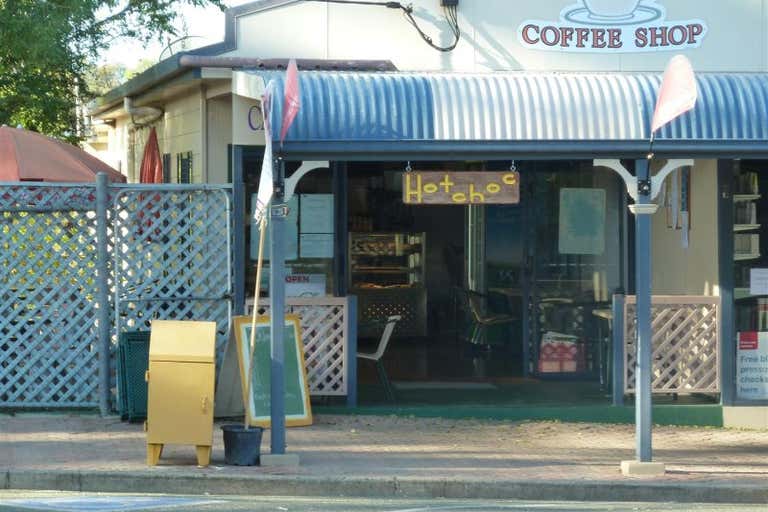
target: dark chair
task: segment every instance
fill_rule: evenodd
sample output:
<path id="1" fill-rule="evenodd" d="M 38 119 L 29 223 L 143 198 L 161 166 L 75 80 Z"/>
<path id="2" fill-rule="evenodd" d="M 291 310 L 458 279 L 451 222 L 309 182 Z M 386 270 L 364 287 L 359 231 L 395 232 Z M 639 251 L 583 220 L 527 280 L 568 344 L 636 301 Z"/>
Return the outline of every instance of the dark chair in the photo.
<path id="1" fill-rule="evenodd" d="M 470 290 L 463 290 L 463 293 L 466 298 L 466 304 L 470 313 L 473 326 L 471 335 L 469 341 L 473 346 L 487 348 L 489 345 L 486 338 L 488 327 L 496 325 L 508 324 L 512 323 L 515 319 L 512 315 L 504 313 L 493 313 L 489 312 L 486 306 L 487 302 L 486 296 L 478 292 Z"/>

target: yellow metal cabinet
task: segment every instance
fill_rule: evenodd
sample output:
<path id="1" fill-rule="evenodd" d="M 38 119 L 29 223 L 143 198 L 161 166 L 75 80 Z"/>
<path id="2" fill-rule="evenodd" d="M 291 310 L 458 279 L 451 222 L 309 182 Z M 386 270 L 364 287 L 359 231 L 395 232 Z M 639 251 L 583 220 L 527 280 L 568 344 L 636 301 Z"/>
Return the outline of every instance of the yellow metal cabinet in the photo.
<path id="1" fill-rule="evenodd" d="M 213 435 L 213 405 L 215 374 L 215 346 L 216 326 L 214 322 L 153 320 L 151 327 L 149 358 L 149 369 L 147 373 L 148 390 L 147 423 L 147 465 L 156 465 L 160 457 L 164 444 L 190 444 L 196 446 L 198 465 L 205 466 L 209 464 Z"/>

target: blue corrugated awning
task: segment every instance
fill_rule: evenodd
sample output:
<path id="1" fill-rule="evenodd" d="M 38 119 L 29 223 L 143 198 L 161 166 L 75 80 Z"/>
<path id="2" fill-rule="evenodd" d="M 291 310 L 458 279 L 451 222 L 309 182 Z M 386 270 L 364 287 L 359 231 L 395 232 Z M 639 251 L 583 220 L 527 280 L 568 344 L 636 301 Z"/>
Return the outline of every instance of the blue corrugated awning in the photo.
<path id="1" fill-rule="evenodd" d="M 349 159 L 464 156 L 509 157 L 590 157 L 595 156 L 636 157 L 648 151 L 649 129 L 661 75 L 641 73 L 545 73 L 525 72 L 480 74 L 300 72 L 302 108 L 287 135 L 283 153 L 288 157 L 345 157 Z M 699 98 L 695 108 L 659 130 L 654 148 L 658 155 L 699 157 L 768 156 L 768 74 L 697 74 Z M 284 73 L 252 71 L 260 80 L 276 82 L 276 99 L 272 126 L 280 126 Z"/>

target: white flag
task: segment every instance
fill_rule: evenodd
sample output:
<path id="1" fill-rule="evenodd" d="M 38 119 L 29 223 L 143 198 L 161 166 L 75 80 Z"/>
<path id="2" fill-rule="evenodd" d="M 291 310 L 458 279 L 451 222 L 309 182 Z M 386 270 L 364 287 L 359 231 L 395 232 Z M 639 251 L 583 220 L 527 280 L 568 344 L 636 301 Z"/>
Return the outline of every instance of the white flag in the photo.
<path id="1" fill-rule="evenodd" d="M 691 64 L 685 56 L 677 55 L 670 60 L 665 71 L 658 94 L 657 101 L 651 127 L 651 133 L 655 132 L 661 127 L 694 107 L 698 97 L 698 92 L 694 73 Z"/>
<path id="2" fill-rule="evenodd" d="M 265 138 L 265 148 L 258 190 L 257 197 L 257 204 L 253 206 L 254 212 L 254 222 L 259 223 L 265 214 L 274 192 L 273 179 L 273 162 L 272 143 L 271 116 L 273 93 L 275 86 L 274 82 L 270 81 L 267 85 L 264 93 L 262 97 L 262 111 L 264 120 Z"/>

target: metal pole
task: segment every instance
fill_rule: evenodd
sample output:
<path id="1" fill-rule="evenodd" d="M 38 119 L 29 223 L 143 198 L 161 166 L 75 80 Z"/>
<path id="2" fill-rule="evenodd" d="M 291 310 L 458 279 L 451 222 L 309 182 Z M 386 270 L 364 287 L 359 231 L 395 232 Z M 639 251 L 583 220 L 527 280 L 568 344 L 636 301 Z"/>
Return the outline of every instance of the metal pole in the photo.
<path id="1" fill-rule="evenodd" d="M 232 150 L 233 213 L 232 217 L 234 265 L 233 273 L 234 283 L 234 295 L 233 314 L 240 315 L 244 314 L 245 298 L 245 270 L 247 261 L 245 243 L 245 220 L 246 210 L 243 159 L 243 147 L 239 145 L 233 145 Z"/>
<path id="2" fill-rule="evenodd" d="M 611 335 L 612 341 L 612 402 L 614 406 L 624 406 L 624 393 L 625 377 L 624 373 L 625 347 L 624 333 L 625 329 L 624 324 L 624 317 L 625 299 L 624 295 L 618 294 L 613 295 L 612 310 L 612 331 Z"/>
<path id="3" fill-rule="evenodd" d="M 97 253 L 97 270 L 98 336 L 100 349 L 98 354 L 99 368 L 99 407 L 101 416 L 107 416 L 110 411 L 110 387 L 109 383 L 110 367 L 110 311 L 108 293 L 109 295 L 108 234 L 108 217 L 107 212 L 109 180 L 106 173 L 98 173 L 96 177 Z"/>
<path id="4" fill-rule="evenodd" d="M 357 371 L 357 325 L 358 321 L 357 306 L 357 296 L 347 296 L 347 316 L 346 321 L 347 337 L 347 351 L 345 363 L 347 367 L 347 407 L 353 408 L 357 406 L 357 386 L 358 382 Z"/>
<path id="5" fill-rule="evenodd" d="M 636 433 L 636 457 L 639 462 L 652 462 L 651 430 L 652 420 L 651 400 L 652 344 L 651 317 L 651 219 L 650 212 L 643 210 L 643 205 L 651 205 L 649 163 L 646 159 L 636 160 L 636 174 L 638 186 L 638 195 L 635 207 L 636 237 L 636 303 L 637 329 L 635 385 Z"/>
<path id="6" fill-rule="evenodd" d="M 270 292 L 271 306 L 270 310 L 271 342 L 270 406 L 271 420 L 271 455 L 285 454 L 285 405 L 284 354 L 283 334 L 285 319 L 285 299 L 284 260 L 285 256 L 284 229 L 286 211 L 280 207 L 284 202 L 284 178 L 285 166 L 283 160 L 279 160 L 276 169 L 274 198 L 271 213 L 271 248 L 270 271 Z"/>

